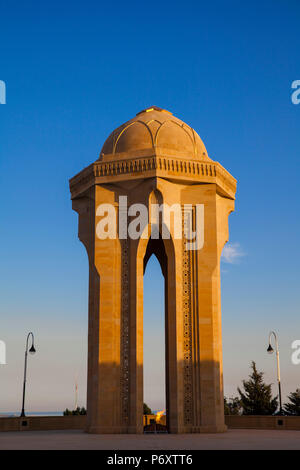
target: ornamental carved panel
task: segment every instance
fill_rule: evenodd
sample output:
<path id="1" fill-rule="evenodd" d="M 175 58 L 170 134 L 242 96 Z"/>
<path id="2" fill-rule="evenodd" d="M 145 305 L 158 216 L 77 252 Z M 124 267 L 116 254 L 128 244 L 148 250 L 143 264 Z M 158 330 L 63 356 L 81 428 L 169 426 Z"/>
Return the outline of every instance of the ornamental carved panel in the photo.
<path id="1" fill-rule="evenodd" d="M 120 362 L 120 377 L 121 385 L 120 389 L 121 393 L 121 415 L 125 423 L 128 422 L 129 416 L 129 244 L 127 239 L 125 240 L 121 240 L 122 261 L 121 266 L 121 309 L 121 339 Z"/>
<path id="2" fill-rule="evenodd" d="M 192 207 L 189 212 L 185 211 L 183 214 L 183 236 L 182 238 L 183 242 L 182 251 L 183 255 L 182 260 L 183 264 L 182 281 L 183 318 L 183 354 L 184 362 L 183 366 L 184 382 L 184 424 L 188 425 L 192 424 L 193 396 L 192 371 L 192 319 L 191 284 L 191 251 L 186 249 L 186 240 L 185 236 L 187 225 L 189 222 L 189 217 L 192 217 Z"/>

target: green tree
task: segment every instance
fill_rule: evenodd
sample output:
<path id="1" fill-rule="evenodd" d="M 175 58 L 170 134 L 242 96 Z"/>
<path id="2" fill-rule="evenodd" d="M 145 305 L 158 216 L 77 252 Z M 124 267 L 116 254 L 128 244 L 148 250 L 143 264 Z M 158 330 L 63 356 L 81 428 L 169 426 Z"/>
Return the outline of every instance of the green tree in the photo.
<path id="1" fill-rule="evenodd" d="M 241 403 L 239 398 L 237 397 L 228 398 L 224 397 L 224 414 L 227 415 L 237 415 L 241 414 Z"/>
<path id="2" fill-rule="evenodd" d="M 248 381 L 244 380 L 243 383 L 244 391 L 238 388 L 242 410 L 242 414 L 247 415 L 272 415 L 275 413 L 278 406 L 278 402 L 277 397 L 272 398 L 271 384 L 268 385 L 263 382 L 263 372 L 258 372 L 254 360 L 251 364 L 252 372 Z"/>
<path id="3" fill-rule="evenodd" d="M 83 406 L 82 408 L 78 407 L 77 408 L 76 410 L 69 410 L 68 408 L 63 412 L 64 416 L 73 415 L 86 415 L 87 413 L 85 408 Z"/>
<path id="4" fill-rule="evenodd" d="M 143 406 L 143 414 L 146 415 L 151 415 L 152 413 L 151 409 L 150 409 L 146 403 L 144 403 Z"/>
<path id="5" fill-rule="evenodd" d="M 296 391 L 291 393 L 288 397 L 290 403 L 285 404 L 284 406 L 284 410 L 287 415 L 296 416 L 300 416 L 300 389 L 296 389 Z"/>

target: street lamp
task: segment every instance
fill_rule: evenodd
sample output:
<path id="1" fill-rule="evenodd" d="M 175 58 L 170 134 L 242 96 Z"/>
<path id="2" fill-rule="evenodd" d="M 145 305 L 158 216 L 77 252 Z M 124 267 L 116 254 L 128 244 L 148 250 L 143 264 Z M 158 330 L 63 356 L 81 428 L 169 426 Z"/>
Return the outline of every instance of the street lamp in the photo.
<path id="1" fill-rule="evenodd" d="M 22 409 L 20 417 L 25 417 L 25 411 L 24 409 L 25 401 L 26 379 L 27 371 L 27 360 L 28 352 L 33 355 L 36 351 L 34 345 L 34 336 L 32 332 L 30 332 L 27 336 L 26 345 L 25 356 L 24 373 L 23 392 Z M 28 350 L 28 344 L 30 336 L 32 337 L 32 341 L 30 349 Z"/>
<path id="2" fill-rule="evenodd" d="M 268 353 L 271 354 L 275 351 L 274 350 L 271 344 L 271 337 L 273 334 L 275 341 L 276 354 L 277 364 L 277 377 L 279 393 L 279 399 L 280 415 L 282 415 L 282 403 L 281 390 L 280 371 L 279 349 L 279 347 L 277 337 L 274 331 L 269 332 L 269 344 L 267 350 Z"/>

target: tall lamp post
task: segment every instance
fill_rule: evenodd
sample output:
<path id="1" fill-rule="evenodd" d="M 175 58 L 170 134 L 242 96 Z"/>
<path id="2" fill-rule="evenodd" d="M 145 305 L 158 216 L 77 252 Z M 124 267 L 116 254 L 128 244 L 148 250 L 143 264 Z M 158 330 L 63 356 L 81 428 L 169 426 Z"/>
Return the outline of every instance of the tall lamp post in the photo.
<path id="1" fill-rule="evenodd" d="M 280 415 L 282 415 L 282 404 L 281 389 L 280 370 L 279 350 L 278 340 L 276 335 L 274 331 L 269 332 L 269 345 L 267 349 L 267 353 L 271 354 L 275 351 L 274 350 L 271 344 L 271 338 L 273 334 L 275 341 L 276 358 L 277 362 L 277 377 L 279 393 L 279 399 Z"/>
<path id="2" fill-rule="evenodd" d="M 30 332 L 27 336 L 26 345 L 25 356 L 24 373 L 23 390 L 22 409 L 20 417 L 25 417 L 25 408 L 24 410 L 25 402 L 26 380 L 27 372 L 27 363 L 28 351 L 30 354 L 34 354 L 36 351 L 34 345 L 34 336 L 32 332 Z M 32 340 L 30 349 L 28 350 L 29 343 L 29 339 L 31 335 Z"/>

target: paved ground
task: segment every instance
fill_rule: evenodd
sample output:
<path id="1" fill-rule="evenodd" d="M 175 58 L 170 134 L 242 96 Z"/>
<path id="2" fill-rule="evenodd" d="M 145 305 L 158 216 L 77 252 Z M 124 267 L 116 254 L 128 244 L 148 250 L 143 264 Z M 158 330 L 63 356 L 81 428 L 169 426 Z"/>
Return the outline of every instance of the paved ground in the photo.
<path id="1" fill-rule="evenodd" d="M 149 435 L 92 435 L 84 433 L 81 431 L 50 431 L 32 432 L 34 431 L 0 433 L 0 450 L 31 449 L 63 449 L 67 450 L 86 449 L 125 450 L 158 450 L 162 449 L 171 450 L 177 450 L 207 449 L 211 450 L 224 449 L 284 449 L 289 450 L 296 449 L 300 450 L 300 431 L 268 430 L 230 430 L 226 433 L 220 434 Z"/>

